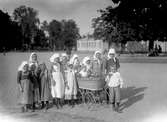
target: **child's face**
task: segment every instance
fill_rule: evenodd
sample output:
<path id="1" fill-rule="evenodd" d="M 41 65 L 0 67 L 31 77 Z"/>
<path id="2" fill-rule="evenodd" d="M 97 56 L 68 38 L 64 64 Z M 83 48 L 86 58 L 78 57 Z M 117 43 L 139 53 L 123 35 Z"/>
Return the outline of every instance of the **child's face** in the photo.
<path id="1" fill-rule="evenodd" d="M 23 69 L 24 71 L 28 71 L 29 66 L 28 65 L 27 63 L 26 65 L 24 65 Z"/>
<path id="2" fill-rule="evenodd" d="M 111 72 L 115 73 L 116 72 L 116 68 L 115 67 L 111 67 Z"/>
<path id="3" fill-rule="evenodd" d="M 35 71 L 36 66 L 34 65 L 33 64 L 30 68 L 31 71 Z"/>
<path id="4" fill-rule="evenodd" d="M 37 56 L 38 55 L 34 54 L 32 56 L 32 61 L 37 61 Z"/>
<path id="5" fill-rule="evenodd" d="M 56 63 L 60 62 L 59 61 L 59 58 L 55 58 L 54 61 Z"/>
<path id="6" fill-rule="evenodd" d="M 101 58 L 101 54 L 99 53 L 97 53 L 96 56 L 96 58 L 100 59 Z"/>
<path id="7" fill-rule="evenodd" d="M 78 65 L 79 63 L 79 59 L 77 58 L 74 59 L 74 64 Z"/>

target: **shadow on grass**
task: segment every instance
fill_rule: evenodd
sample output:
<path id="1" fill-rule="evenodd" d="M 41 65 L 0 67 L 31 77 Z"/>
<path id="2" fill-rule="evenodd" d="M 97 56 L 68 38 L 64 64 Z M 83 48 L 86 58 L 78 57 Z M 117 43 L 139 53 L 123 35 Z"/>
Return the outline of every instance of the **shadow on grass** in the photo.
<path id="1" fill-rule="evenodd" d="M 125 88 L 123 88 L 121 90 L 121 100 L 124 101 L 120 106 L 120 109 L 123 110 L 126 108 L 130 107 L 131 106 L 137 102 L 143 99 L 144 97 L 144 92 L 147 88 L 148 87 L 143 87 L 137 88 L 133 86 Z"/>

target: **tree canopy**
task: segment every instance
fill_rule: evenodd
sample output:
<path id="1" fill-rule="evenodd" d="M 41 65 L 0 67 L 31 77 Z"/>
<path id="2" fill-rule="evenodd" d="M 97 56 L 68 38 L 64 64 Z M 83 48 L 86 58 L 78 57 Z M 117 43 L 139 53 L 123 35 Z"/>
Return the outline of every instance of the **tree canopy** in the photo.
<path id="1" fill-rule="evenodd" d="M 153 41 L 159 39 L 159 40 L 163 40 L 167 35 L 167 27 L 166 22 L 167 20 L 165 16 L 167 15 L 167 2 L 164 0 L 158 0 L 160 1 L 154 0 L 112 0 L 114 4 L 109 6 L 103 10 L 99 10 L 100 14 L 100 16 L 91 20 L 93 21 L 92 25 L 94 29 L 94 37 L 99 38 L 109 42 L 120 42 L 124 44 L 125 43 L 129 40 L 131 41 L 136 40 L 136 41 L 145 40 L 149 40 L 151 45 L 150 44 L 150 48 L 153 48 Z"/>
<path id="2" fill-rule="evenodd" d="M 72 20 L 63 20 L 59 21 L 55 19 L 51 20 L 51 22 L 43 21 L 41 24 L 38 16 L 38 12 L 36 9 L 23 5 L 22 5 L 17 8 L 15 8 L 11 16 L 7 13 L 6 13 L 1 10 L 0 11 L 0 16 L 1 20 L 0 27 L 1 25 L 0 34 L 1 34 L 0 39 L 0 47 L 1 49 L 10 50 L 15 50 L 13 49 L 19 50 L 38 49 L 36 50 L 45 49 L 50 49 L 50 50 L 54 49 L 59 49 L 61 50 L 69 48 L 71 49 L 76 46 L 76 40 L 80 37 L 79 30 L 75 21 L 71 19 Z"/>

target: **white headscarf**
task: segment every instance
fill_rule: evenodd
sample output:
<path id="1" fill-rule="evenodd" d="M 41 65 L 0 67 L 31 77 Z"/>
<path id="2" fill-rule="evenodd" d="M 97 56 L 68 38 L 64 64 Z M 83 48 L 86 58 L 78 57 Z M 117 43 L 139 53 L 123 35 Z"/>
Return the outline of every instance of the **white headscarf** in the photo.
<path id="1" fill-rule="evenodd" d="M 66 53 L 62 53 L 60 59 L 61 62 L 63 60 L 62 57 L 66 57 L 67 58 L 68 57 Z"/>
<path id="2" fill-rule="evenodd" d="M 33 51 L 30 55 L 29 60 L 29 62 L 33 62 L 32 57 L 34 55 L 38 55 L 34 52 Z"/>
<path id="3" fill-rule="evenodd" d="M 110 56 L 110 54 L 114 54 L 114 61 L 116 61 L 115 57 L 116 59 L 116 53 L 114 48 L 111 48 L 108 53 L 108 59 L 112 58 Z"/>
<path id="4" fill-rule="evenodd" d="M 94 60 L 98 60 L 100 59 L 97 59 L 96 54 L 99 53 L 101 54 L 101 51 L 98 50 L 97 52 L 96 50 L 93 56 Z"/>
<path id="5" fill-rule="evenodd" d="M 50 62 L 54 63 L 55 58 L 58 58 L 60 55 L 57 53 L 53 54 L 50 58 Z"/>
<path id="6" fill-rule="evenodd" d="M 19 67 L 18 66 L 18 71 L 24 71 L 24 66 L 29 64 L 28 63 L 27 61 L 23 61 Z"/>
<path id="7" fill-rule="evenodd" d="M 85 59 L 82 60 L 82 64 L 86 66 L 87 66 L 87 63 L 86 63 L 89 59 L 90 61 L 90 57 L 87 56 L 83 58 Z"/>
<path id="8" fill-rule="evenodd" d="M 74 54 L 70 60 L 70 63 L 75 65 L 75 59 L 79 57 L 78 56 L 77 54 Z"/>
<path id="9" fill-rule="evenodd" d="M 66 53 L 62 53 L 61 56 L 63 57 L 67 57 L 67 54 Z"/>

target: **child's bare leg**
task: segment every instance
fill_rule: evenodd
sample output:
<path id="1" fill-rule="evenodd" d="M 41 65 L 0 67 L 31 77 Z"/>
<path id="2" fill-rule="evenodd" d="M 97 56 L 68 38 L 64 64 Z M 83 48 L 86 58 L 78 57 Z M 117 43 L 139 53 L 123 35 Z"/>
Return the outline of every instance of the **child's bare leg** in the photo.
<path id="1" fill-rule="evenodd" d="M 119 87 L 115 87 L 115 102 L 116 100 L 115 107 L 118 112 L 119 111 L 120 99 L 120 87 L 118 86 Z"/>

